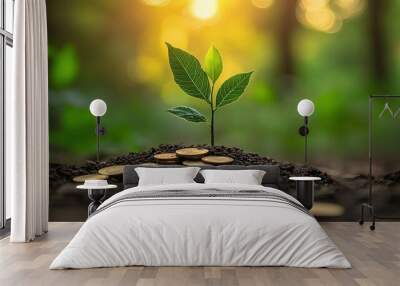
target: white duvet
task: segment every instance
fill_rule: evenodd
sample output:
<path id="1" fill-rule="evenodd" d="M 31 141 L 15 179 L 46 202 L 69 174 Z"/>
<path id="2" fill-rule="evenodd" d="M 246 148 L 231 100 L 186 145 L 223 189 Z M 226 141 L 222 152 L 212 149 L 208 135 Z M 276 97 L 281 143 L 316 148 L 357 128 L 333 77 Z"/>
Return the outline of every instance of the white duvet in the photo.
<path id="1" fill-rule="evenodd" d="M 255 199 L 236 199 L 228 198 L 186 198 L 182 200 L 175 198 L 165 198 L 136 201 L 126 201 L 110 206 L 87 220 L 72 240 L 51 264 L 50 269 L 106 267 L 135 265 L 158 266 L 278 266 L 351 268 L 350 264 L 313 217 L 289 205 Z M 276 189 L 250 185 L 216 184 L 180 184 L 173 185 L 137 187 L 125 190 L 108 199 L 99 208 L 103 208 L 122 196 L 132 192 L 174 190 L 203 190 L 207 189 L 222 190 L 262 190 L 285 196 L 295 201 L 292 197 Z"/>

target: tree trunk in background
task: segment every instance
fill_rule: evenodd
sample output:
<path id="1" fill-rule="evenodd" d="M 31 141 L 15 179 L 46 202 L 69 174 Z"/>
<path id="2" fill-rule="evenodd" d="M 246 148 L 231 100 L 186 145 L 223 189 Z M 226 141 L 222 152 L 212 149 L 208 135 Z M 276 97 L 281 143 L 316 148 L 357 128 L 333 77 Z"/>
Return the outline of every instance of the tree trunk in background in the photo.
<path id="1" fill-rule="evenodd" d="M 279 80 L 281 84 L 281 89 L 285 89 L 287 94 L 291 90 L 294 73 L 294 61 L 292 51 L 292 37 L 297 23 L 296 18 L 296 10 L 297 0 L 280 0 L 279 3 L 281 4 L 279 17 L 277 21 L 278 26 L 277 31 L 277 37 L 279 60 L 278 74 Z"/>
<path id="2" fill-rule="evenodd" d="M 385 35 L 385 31 L 384 27 L 385 23 L 385 10 L 387 2 L 386 0 L 369 0 L 368 5 L 368 20 L 370 41 L 371 59 L 371 66 L 374 79 L 381 85 L 386 78 L 387 74 L 387 61 L 386 54 Z"/>

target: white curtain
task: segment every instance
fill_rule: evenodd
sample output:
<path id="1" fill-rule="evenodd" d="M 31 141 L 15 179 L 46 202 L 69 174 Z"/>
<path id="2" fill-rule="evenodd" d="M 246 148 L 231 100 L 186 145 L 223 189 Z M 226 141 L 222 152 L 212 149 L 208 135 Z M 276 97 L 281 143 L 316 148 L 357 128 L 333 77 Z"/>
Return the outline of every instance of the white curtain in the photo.
<path id="1" fill-rule="evenodd" d="M 30 241 L 46 232 L 48 228 L 48 145 L 48 81 L 46 9 L 45 0 L 15 0 L 15 6 L 14 55 L 15 63 L 13 75 L 14 85 L 14 90 L 10 98 L 6 98 L 6 158 L 7 171 L 6 176 L 6 187 L 11 188 L 11 231 L 10 242 L 26 242 Z"/>

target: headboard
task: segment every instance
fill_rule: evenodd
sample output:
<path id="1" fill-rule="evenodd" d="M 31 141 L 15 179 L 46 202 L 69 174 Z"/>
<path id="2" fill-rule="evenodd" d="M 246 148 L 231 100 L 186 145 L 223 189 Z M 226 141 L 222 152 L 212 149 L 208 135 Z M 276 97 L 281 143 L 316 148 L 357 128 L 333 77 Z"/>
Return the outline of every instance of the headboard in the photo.
<path id="1" fill-rule="evenodd" d="M 278 165 L 251 165 L 247 166 L 237 165 L 225 165 L 223 166 L 211 166 L 199 167 L 202 169 L 211 169 L 234 170 L 244 170 L 251 169 L 267 171 L 262 180 L 262 185 L 267 187 L 280 188 L 280 169 Z M 180 168 L 186 166 L 180 165 L 166 165 L 154 166 L 132 165 L 125 165 L 123 172 L 123 181 L 124 189 L 135 187 L 138 185 L 139 178 L 135 170 L 136 167 L 157 168 Z M 200 173 L 196 176 L 195 181 L 199 183 L 203 183 L 204 179 Z"/>

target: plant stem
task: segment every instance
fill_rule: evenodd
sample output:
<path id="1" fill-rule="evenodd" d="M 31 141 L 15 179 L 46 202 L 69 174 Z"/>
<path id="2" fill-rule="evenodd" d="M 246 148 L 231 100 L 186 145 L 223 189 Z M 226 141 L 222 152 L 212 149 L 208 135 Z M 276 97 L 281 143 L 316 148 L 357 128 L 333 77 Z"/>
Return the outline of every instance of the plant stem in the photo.
<path id="1" fill-rule="evenodd" d="M 215 112 L 212 108 L 211 113 L 211 146 L 214 147 L 214 112 Z"/>
<path id="2" fill-rule="evenodd" d="M 212 83 L 211 93 L 210 98 L 211 116 L 211 145 L 213 148 L 214 144 L 214 115 L 215 111 L 214 106 L 213 94 L 214 90 L 214 83 Z"/>

